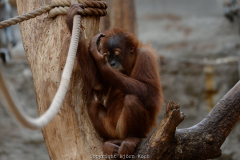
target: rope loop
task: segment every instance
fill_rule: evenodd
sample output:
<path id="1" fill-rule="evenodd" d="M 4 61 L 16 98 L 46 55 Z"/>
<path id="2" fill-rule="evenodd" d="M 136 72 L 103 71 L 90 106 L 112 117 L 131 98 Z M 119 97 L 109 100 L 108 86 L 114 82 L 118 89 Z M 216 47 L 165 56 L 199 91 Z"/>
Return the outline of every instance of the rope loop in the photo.
<path id="1" fill-rule="evenodd" d="M 106 2 L 100 1 L 92 1 L 78 0 L 78 3 L 80 3 L 84 5 L 85 7 L 82 14 L 84 16 L 90 15 L 91 16 L 95 15 L 96 16 L 104 16 L 108 13 L 107 12 L 106 10 L 108 6 Z M 54 0 L 53 5 L 56 6 L 56 7 L 51 10 L 48 15 L 49 18 L 52 18 L 60 14 L 66 14 L 68 12 L 69 8 L 70 4 L 71 6 L 70 0 Z"/>

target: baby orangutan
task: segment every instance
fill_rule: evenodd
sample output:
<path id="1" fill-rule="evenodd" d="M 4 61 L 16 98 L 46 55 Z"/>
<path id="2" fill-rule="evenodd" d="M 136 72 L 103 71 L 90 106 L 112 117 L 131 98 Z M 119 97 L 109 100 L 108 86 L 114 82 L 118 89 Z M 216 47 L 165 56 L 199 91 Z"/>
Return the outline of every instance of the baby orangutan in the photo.
<path id="1" fill-rule="evenodd" d="M 163 97 L 160 80 L 157 61 L 154 54 L 154 51 L 147 46 L 143 46 L 133 35 L 119 28 L 116 28 L 103 34 L 101 33 L 92 38 L 89 48 L 88 48 L 84 38 L 81 33 L 77 55 L 78 61 L 81 71 L 79 74 L 81 74 L 83 84 L 88 94 L 88 110 L 89 116 L 96 130 L 105 141 L 103 147 L 104 154 L 111 155 L 116 155 L 117 157 L 121 154 L 132 154 L 140 139 L 146 137 L 154 125 L 156 125 L 156 117 L 160 110 L 163 103 Z M 76 4 L 71 6 L 67 16 L 67 23 L 71 32 L 72 30 L 73 18 L 75 14 L 81 13 L 84 7 L 80 4 Z M 99 47 L 101 42 L 101 50 Z"/>

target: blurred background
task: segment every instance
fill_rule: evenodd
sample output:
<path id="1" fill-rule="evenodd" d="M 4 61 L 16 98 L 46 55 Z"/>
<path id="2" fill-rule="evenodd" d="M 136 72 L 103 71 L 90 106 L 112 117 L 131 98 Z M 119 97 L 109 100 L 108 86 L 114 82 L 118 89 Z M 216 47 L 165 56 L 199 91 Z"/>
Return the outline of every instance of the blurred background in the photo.
<path id="1" fill-rule="evenodd" d="M 238 82 L 239 78 L 240 25 L 238 15 L 238 1 L 236 0 L 198 0 L 135 0 L 135 5 L 130 5 L 130 10 L 135 10 L 136 25 L 133 32 L 137 35 L 139 39 L 145 43 L 151 43 L 153 47 L 157 50 L 161 77 L 166 104 L 169 100 L 177 102 L 181 106 L 181 110 L 186 116 L 184 121 L 180 124 L 178 128 L 184 128 L 192 126 L 202 120 L 219 100 Z M 10 87 L 15 91 L 16 97 L 20 100 L 20 104 L 28 114 L 35 117 L 38 115 L 34 89 L 31 71 L 25 55 L 18 24 L 12 28 L 14 34 L 9 36 L 8 31 L 0 32 L 0 37 L 5 34 L 8 38 L 8 44 L 3 45 L 3 37 L 0 41 L 0 48 L 6 48 L 1 55 L 2 63 L 6 60 L 6 65 L 1 65 L 2 69 Z M 12 119 L 6 111 L 0 98 L 0 160 L 49 160 L 48 154 L 46 149 L 41 131 L 31 131 L 20 126 Z M 239 160 L 240 154 L 239 150 L 240 146 L 240 123 L 238 123 L 228 137 L 222 146 L 222 156 L 217 160 Z M 0 8 L 0 15 L 6 18 L 8 14 L 17 15 L 16 1 L 12 0 L 10 2 L 12 9 L 10 13 L 4 12 Z M 165 105 L 159 118 L 159 122 L 162 119 L 165 109 Z M 4 4 L 6 0 L 0 0 L 0 5 Z"/>

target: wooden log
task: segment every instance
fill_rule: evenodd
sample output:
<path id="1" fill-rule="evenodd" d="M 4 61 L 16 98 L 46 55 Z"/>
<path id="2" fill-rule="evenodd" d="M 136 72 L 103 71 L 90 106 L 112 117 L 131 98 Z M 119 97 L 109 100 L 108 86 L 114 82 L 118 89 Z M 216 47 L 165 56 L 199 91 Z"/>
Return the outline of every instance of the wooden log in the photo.
<path id="1" fill-rule="evenodd" d="M 135 4 L 134 0 L 103 0 L 106 1 L 108 4 L 108 15 L 106 16 L 101 19 L 100 27 L 101 31 L 102 31 L 114 28 L 114 27 L 118 27 L 123 28 L 137 36 L 137 26 L 136 19 Z"/>
<path id="2" fill-rule="evenodd" d="M 43 15 L 27 21 L 22 22 L 20 25 L 20 29 L 22 36 L 23 43 L 27 58 L 29 62 L 33 76 L 39 115 L 42 115 L 49 107 L 58 88 L 62 73 L 65 64 L 71 36 L 66 24 L 66 15 L 60 15 L 53 19 L 47 18 L 47 14 L 43 14 Z M 101 138 L 98 136 L 93 127 L 88 116 L 86 108 L 86 99 L 82 89 L 83 87 L 80 80 L 79 71 L 76 60 L 74 67 L 69 88 L 60 110 L 56 117 L 47 126 L 42 129 L 42 131 L 50 159 L 64 160 L 69 159 L 75 160 L 84 159 L 84 160 L 91 159 L 90 154 L 102 154 L 102 146 Z M 51 0 L 40 1 L 36 0 L 31 1 L 17 0 L 18 12 L 19 15 L 29 12 L 51 3 Z M 99 17 L 92 16 L 82 17 L 83 24 L 86 26 L 86 32 L 89 43 L 90 38 L 98 33 L 99 29 Z"/>

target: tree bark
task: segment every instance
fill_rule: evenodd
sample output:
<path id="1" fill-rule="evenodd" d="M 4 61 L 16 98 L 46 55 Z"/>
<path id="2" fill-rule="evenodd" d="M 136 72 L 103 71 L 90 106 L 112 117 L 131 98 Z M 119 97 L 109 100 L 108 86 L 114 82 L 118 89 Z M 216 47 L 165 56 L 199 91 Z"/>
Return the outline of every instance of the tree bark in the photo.
<path id="1" fill-rule="evenodd" d="M 57 90 L 59 85 L 63 69 L 65 64 L 70 42 L 71 34 L 67 28 L 65 15 L 58 15 L 56 18 L 52 19 L 47 18 L 47 13 L 27 21 L 21 22 L 20 29 L 22 36 L 23 43 L 27 58 L 29 62 L 33 76 L 39 115 L 41 115 L 48 109 Z M 81 159 L 90 159 L 91 153 L 102 155 L 102 141 L 95 131 L 89 119 L 86 108 L 86 99 L 82 87 L 79 74 L 79 70 L 77 66 L 77 61 L 75 63 L 68 91 L 59 112 L 53 120 L 45 127 L 42 130 L 45 142 L 50 158 L 59 160 L 74 159 L 78 160 Z M 18 10 L 19 15 L 29 12 L 51 3 L 51 0 L 40 1 L 38 0 L 29 1 L 23 0 L 17 0 Z M 97 34 L 99 30 L 99 17 L 93 16 L 81 17 L 86 29 L 86 33 L 89 41 L 91 37 Z"/>
<path id="2" fill-rule="evenodd" d="M 136 18 L 135 5 L 134 0 L 103 0 L 106 1 L 108 4 L 108 15 L 102 18 L 101 19 L 100 27 L 101 31 L 103 31 L 117 27 L 123 28 L 137 36 L 137 27 Z"/>

